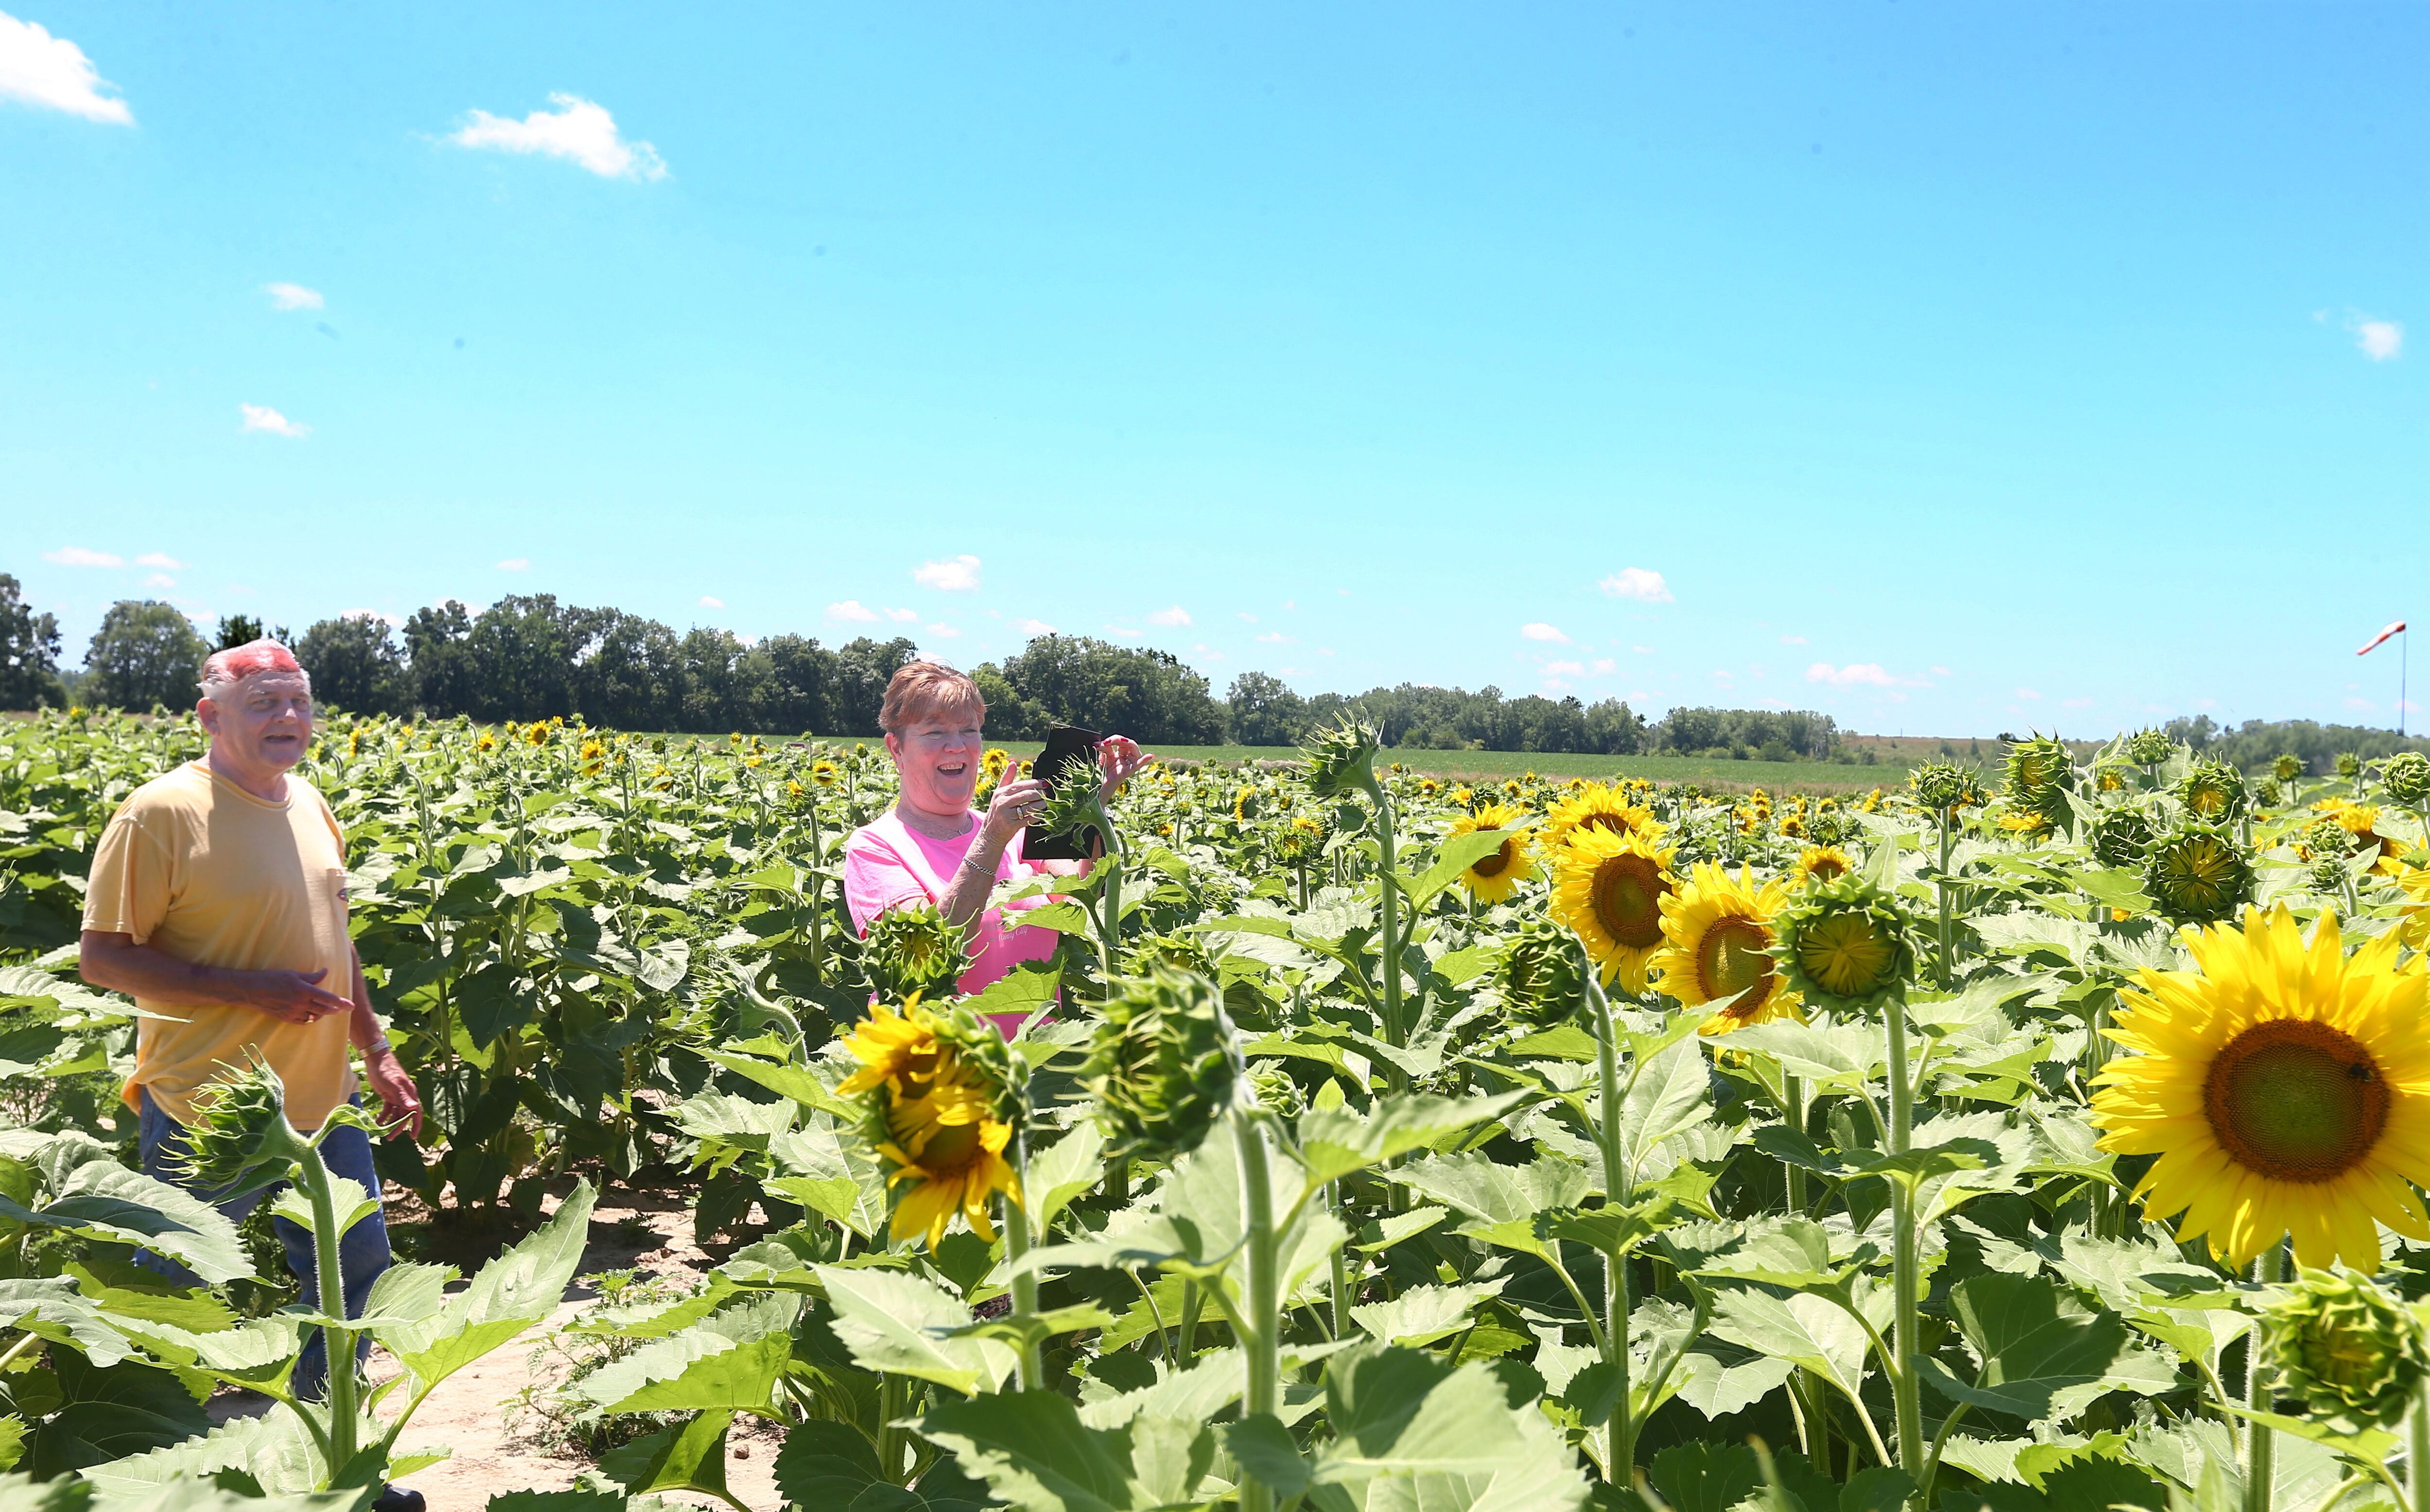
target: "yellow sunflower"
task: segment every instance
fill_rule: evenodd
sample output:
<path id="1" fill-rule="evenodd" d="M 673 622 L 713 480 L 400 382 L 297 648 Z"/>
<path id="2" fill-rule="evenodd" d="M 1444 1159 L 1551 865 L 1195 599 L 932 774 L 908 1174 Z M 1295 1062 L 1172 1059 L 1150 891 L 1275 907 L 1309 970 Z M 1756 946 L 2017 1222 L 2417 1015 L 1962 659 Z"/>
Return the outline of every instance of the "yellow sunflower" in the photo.
<path id="1" fill-rule="evenodd" d="M 1535 875 L 1537 865 L 1528 836 L 1523 830 L 1505 838 L 1498 850 L 1480 858 L 1460 874 L 1459 882 L 1473 896 L 1489 904 L 1504 902 L 1514 894 L 1522 883 Z M 1511 825 L 1526 818 L 1525 811 L 1512 806 L 1493 805 L 1456 820 L 1447 834 L 1446 839 Z"/>
<path id="2" fill-rule="evenodd" d="M 2399 871 L 2398 881 L 2405 899 L 2399 934 L 2407 946 L 2419 950 L 2430 943 L 2430 866 L 2411 866 Z"/>
<path id="3" fill-rule="evenodd" d="M 2105 1151 L 2159 1156 L 2135 1190 L 2155 1219 L 2181 1213 L 2180 1237 L 2205 1233 L 2215 1254 L 2239 1267 L 2289 1235 L 2298 1265 L 2323 1269 L 2341 1259 L 2368 1275 L 2380 1266 L 2379 1223 L 2411 1238 L 2430 1239 L 2430 1220 L 2413 1188 L 2430 1181 L 2430 1040 L 2418 1032 L 2430 999 L 2430 975 L 2418 965 L 2398 969 L 2399 940 L 2385 935 L 2346 957 L 2334 915 L 2323 913 L 2307 948 L 2295 920 L 2283 906 L 2181 936 L 2198 965 L 2194 972 L 2142 972 L 2108 1038 L 2133 1052 L 2097 1075 L 2092 1115 Z"/>
<path id="4" fill-rule="evenodd" d="M 2378 806 L 2333 797 L 2314 805 L 2315 809 L 2323 811 L 2353 837 L 2357 850 L 2378 845 L 2379 854 L 2370 870 L 2372 875 L 2398 876 L 2404 869 L 2398 860 L 2413 848 L 2395 838 L 2378 833 L 2375 827 L 2381 812 Z"/>
<path id="5" fill-rule="evenodd" d="M 873 1004 L 869 1017 L 858 1023 L 845 1039 L 845 1047 L 861 1064 L 861 1069 L 837 1086 L 836 1095 L 848 1098 L 885 1087 L 895 1098 L 916 1098 L 923 1095 L 948 1053 L 940 1043 L 936 1022 L 912 994 L 899 1014 L 882 1003 Z"/>
<path id="6" fill-rule="evenodd" d="M 1650 809 L 1631 803 L 1626 793 L 1608 785 L 1589 784 L 1552 806 L 1540 833 L 1545 852 L 1556 855 L 1579 828 L 1595 828 L 1622 834 L 1637 834 L 1658 839 L 1663 828 Z"/>
<path id="7" fill-rule="evenodd" d="M 1734 879 L 1721 865 L 1710 861 L 1695 864 L 1684 888 L 1660 898 L 1659 912 L 1665 945 L 1649 963 L 1649 973 L 1659 973 L 1661 989 L 1689 1007 L 1717 1002 L 1725 1005 L 1700 1023 L 1698 1033 L 1711 1037 L 1784 1016 L 1804 1019 L 1798 997 L 1778 974 L 1773 950 L 1778 939 L 1772 922 L 1788 902 L 1778 880 L 1756 881 L 1744 866 Z"/>
<path id="8" fill-rule="evenodd" d="M 1604 982 L 1619 981 L 1631 995 L 1644 991 L 1649 960 L 1663 942 L 1661 900 L 1676 884 L 1669 869 L 1674 849 L 1647 837 L 1589 827 L 1578 829 L 1557 859 L 1552 900 L 1553 916 L 1577 932 Z"/>
<path id="9" fill-rule="evenodd" d="M 935 1251 L 951 1218 L 958 1211 L 981 1238 L 992 1243 L 995 1235 L 987 1211 L 990 1196 L 1001 1190 L 1016 1205 L 1022 1202 L 1017 1174 L 1002 1155 L 1009 1141 L 1010 1125 L 993 1116 L 997 1093 L 949 1055 L 924 1096 L 894 1099 L 885 1111 L 888 1138 L 878 1151 L 896 1166 L 888 1178 L 889 1188 L 907 1180 L 918 1183 L 896 1205 L 889 1231 L 894 1239 L 924 1233 L 928 1249 Z"/>
<path id="10" fill-rule="evenodd" d="M 1803 849 L 1785 878 L 1784 886 L 1790 891 L 1798 890 L 1811 883 L 1827 882 L 1855 869 L 1853 859 L 1838 846 L 1809 846 Z"/>

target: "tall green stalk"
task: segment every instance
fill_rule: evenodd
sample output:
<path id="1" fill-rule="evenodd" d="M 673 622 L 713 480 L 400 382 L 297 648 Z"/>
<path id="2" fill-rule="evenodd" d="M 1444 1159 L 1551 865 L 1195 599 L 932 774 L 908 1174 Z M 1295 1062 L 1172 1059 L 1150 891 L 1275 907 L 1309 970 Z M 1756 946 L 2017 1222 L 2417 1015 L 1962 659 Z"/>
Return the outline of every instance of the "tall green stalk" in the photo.
<path id="1" fill-rule="evenodd" d="M 1408 1030 L 1401 1020 L 1400 942 L 1395 859 L 1396 813 L 1388 793 L 1379 783 L 1372 792 L 1377 822 L 1381 885 L 1380 929 L 1384 1033 L 1387 1042 L 1397 1048 L 1406 1045 Z M 1406 1076 L 1395 1065 L 1387 1072 L 1398 1090 Z"/>
<path id="2" fill-rule="evenodd" d="M 2430 1507 L 2430 1379 L 2426 1379 L 2416 1387 L 2415 1399 L 2407 1414 L 2407 1490 L 2412 1506 L 2419 1512 Z"/>
<path id="3" fill-rule="evenodd" d="M 308 1149 L 296 1163 L 296 1182 L 312 1205 L 319 1306 L 324 1314 L 334 1319 L 346 1318 L 340 1222 L 330 1173 L 316 1149 Z M 356 1330 L 332 1324 L 324 1325 L 329 1423 L 328 1473 L 333 1480 L 356 1456 L 359 1421 Z"/>
<path id="4" fill-rule="evenodd" d="M 1936 884 L 1938 897 L 1937 958 L 1937 983 L 1939 990 L 1954 990 L 1954 937 L 1952 886 L 1949 874 L 1954 843 L 1953 826 L 1949 810 L 1942 810 L 1938 813 L 1939 849 L 1939 866 Z"/>
<path id="5" fill-rule="evenodd" d="M 1920 1342 L 1918 1233 L 1912 1188 L 1895 1180 L 1891 1184 L 1893 1233 L 1893 1286 L 1895 1305 L 1891 1373 L 1900 1466 L 1922 1482 L 1924 1457 L 1916 1362 Z M 1913 1085 L 1908 1062 L 1904 992 L 1893 992 L 1885 1003 L 1889 1089 L 1889 1128 L 1886 1131 L 1889 1153 L 1894 1157 L 1908 1153 L 1913 1121 Z"/>
<path id="6" fill-rule="evenodd" d="M 1012 1270 L 1011 1291 L 1015 1314 L 1025 1319 L 1039 1314 L 1039 1284 L 1035 1271 L 1020 1265 L 1031 1247 L 1031 1235 L 1025 1210 L 1007 1194 L 1002 1201 L 1007 1265 Z M 1019 1353 L 1019 1385 L 1022 1390 L 1045 1389 L 1041 1341 L 1033 1337 L 1024 1340 Z M 1011 1138 L 1011 1161 L 1019 1189 L 1027 1194 L 1026 1132 L 1016 1128 Z"/>
<path id="7" fill-rule="evenodd" d="M 2274 1436 L 2272 1430 L 2257 1421 L 2247 1421 L 2246 1429 L 2246 1479 L 2245 1512 L 2272 1512 L 2274 1486 Z M 2265 1350 L 2257 1330 L 2247 1335 L 2246 1405 L 2255 1412 L 2272 1411 Z M 2287 1275 L 2286 1242 L 2272 1243 L 2255 1262 L 2255 1280 L 2265 1285 L 2283 1282 Z M 2421 1470 L 2412 1470 L 2419 1486 Z"/>
<path id="8" fill-rule="evenodd" d="M 1606 1478 L 1614 1485 L 1629 1485 L 1634 1470 L 1636 1428 L 1631 1409 L 1629 1331 L 1632 1307 L 1627 1263 L 1623 1256 L 1606 1256 L 1604 1357 L 1617 1374 L 1617 1391 L 1609 1421 Z M 1614 1015 L 1597 974 L 1589 969 L 1586 976 L 1588 997 L 1595 1022 L 1601 1096 L 1597 1134 L 1607 1204 L 1616 1208 L 1629 1201 L 1630 1177 L 1622 1150 L 1620 1114 L 1622 1093 Z"/>
<path id="9" fill-rule="evenodd" d="M 1278 1240 L 1275 1229 L 1267 1138 L 1257 1113 L 1236 1109 L 1233 1115 L 1244 1208 L 1246 1281 L 1241 1301 L 1241 1344 L 1245 1360 L 1243 1414 L 1275 1414 L 1280 1399 L 1279 1340 L 1281 1311 Z M 1240 1504 L 1244 1512 L 1274 1512 L 1273 1488 L 1250 1475 L 1242 1481 Z"/>

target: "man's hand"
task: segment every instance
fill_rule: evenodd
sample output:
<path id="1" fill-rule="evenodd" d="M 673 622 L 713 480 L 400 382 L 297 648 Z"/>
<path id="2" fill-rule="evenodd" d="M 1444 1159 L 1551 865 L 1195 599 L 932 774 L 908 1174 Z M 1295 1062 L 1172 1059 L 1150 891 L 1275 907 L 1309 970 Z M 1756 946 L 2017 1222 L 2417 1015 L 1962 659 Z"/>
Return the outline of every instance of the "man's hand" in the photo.
<path id="1" fill-rule="evenodd" d="M 365 1073 L 382 1105 L 384 1131 L 391 1136 L 401 1128 L 417 1138 L 423 1122 L 423 1107 L 414 1083 L 391 1047 L 380 1046 L 364 1051 Z"/>
<path id="2" fill-rule="evenodd" d="M 328 973 L 325 969 L 309 972 L 272 970 L 241 972 L 230 999 L 237 1004 L 290 1023 L 311 1024 L 329 1013 L 351 1011 L 355 1005 L 352 1000 L 318 986 Z"/>

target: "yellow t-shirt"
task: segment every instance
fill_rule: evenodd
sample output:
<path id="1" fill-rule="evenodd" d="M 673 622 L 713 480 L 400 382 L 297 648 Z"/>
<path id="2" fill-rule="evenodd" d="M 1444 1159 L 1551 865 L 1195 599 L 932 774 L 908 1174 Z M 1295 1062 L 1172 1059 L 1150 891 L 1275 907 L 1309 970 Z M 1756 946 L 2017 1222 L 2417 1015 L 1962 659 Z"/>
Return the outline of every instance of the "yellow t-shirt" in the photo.
<path id="1" fill-rule="evenodd" d="M 93 858 L 82 921 L 85 930 L 124 933 L 181 961 L 237 970 L 328 971 L 320 985 L 342 996 L 350 992 L 354 959 L 347 926 L 342 835 L 325 801 L 309 784 L 290 773 L 285 803 L 265 803 L 196 760 L 147 783 L 131 794 L 106 827 Z M 140 1020 L 136 1065 L 124 1094 L 132 1106 L 141 1087 L 178 1122 L 191 1123 L 193 1093 L 258 1052 L 284 1081 L 290 1120 L 299 1130 L 311 1131 L 354 1092 L 346 1013 L 327 1014 L 309 1025 L 293 1024 L 241 1005 L 185 1007 L 144 1002 L 138 1005 L 170 1018 Z"/>

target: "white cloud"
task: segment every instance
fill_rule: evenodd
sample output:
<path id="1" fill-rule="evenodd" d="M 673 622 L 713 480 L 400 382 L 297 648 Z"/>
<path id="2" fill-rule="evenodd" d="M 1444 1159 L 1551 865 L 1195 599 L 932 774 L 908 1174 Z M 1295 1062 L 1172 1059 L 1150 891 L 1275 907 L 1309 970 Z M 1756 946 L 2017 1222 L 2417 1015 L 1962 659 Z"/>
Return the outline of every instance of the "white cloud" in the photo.
<path id="1" fill-rule="evenodd" d="M 531 561 L 526 557 L 514 557 L 500 560 L 493 565 L 499 571 L 521 573 L 528 570 Z"/>
<path id="2" fill-rule="evenodd" d="M 275 408 L 241 402 L 241 432 L 271 434 L 299 440 L 309 433 L 310 426 L 291 420 Z"/>
<path id="3" fill-rule="evenodd" d="M 1598 585 L 1606 595 L 1651 604 L 1673 602 L 1673 596 L 1660 572 L 1631 566 L 1603 578 Z"/>
<path id="4" fill-rule="evenodd" d="M 914 623 L 920 618 L 918 610 L 909 607 L 889 606 L 882 610 L 887 619 L 898 623 Z"/>
<path id="5" fill-rule="evenodd" d="M 1238 611 L 1238 618 L 1244 622 L 1251 623 L 1257 623 L 1257 618 L 1255 614 L 1245 611 Z"/>
<path id="6" fill-rule="evenodd" d="M 1150 623 L 1161 626 L 1173 627 L 1190 626 L 1193 623 L 1191 616 L 1178 605 L 1154 612 L 1147 617 Z"/>
<path id="7" fill-rule="evenodd" d="M 2014 691 L 2014 696 L 2019 699 L 2031 701 L 2039 700 L 2042 696 L 2039 691 L 2023 687 L 2019 687 Z"/>
<path id="8" fill-rule="evenodd" d="M 42 554 L 43 559 L 58 565 L 76 567 L 120 568 L 125 565 L 122 558 L 112 554 L 94 551 L 79 546 L 68 546 L 56 551 Z"/>
<path id="9" fill-rule="evenodd" d="M 2076 697 L 2061 701 L 2061 706 L 2070 709 L 2079 709 L 2091 706 L 2095 700 L 2089 697 Z"/>
<path id="10" fill-rule="evenodd" d="M 284 312 L 304 309 L 320 310 L 325 307 L 325 297 L 317 291 L 291 282 L 275 282 L 263 286 L 263 291 L 270 295 L 274 309 Z"/>
<path id="11" fill-rule="evenodd" d="M 1296 599 L 1290 599 L 1285 601 L 1283 607 L 1288 611 L 1295 611 L 1296 607 Z"/>
<path id="12" fill-rule="evenodd" d="M 1212 662 L 1218 662 L 1229 659 L 1224 654 L 1214 650 L 1202 642 L 1195 646 L 1193 654 L 1202 660 Z"/>
<path id="13" fill-rule="evenodd" d="M 2358 697 L 2350 695 L 2343 700 L 2344 705 L 2348 709 L 2364 712 L 2375 712 L 2377 706 L 2371 701 Z"/>
<path id="14" fill-rule="evenodd" d="M 1295 638 L 1290 637 L 1279 632 L 1270 632 L 1255 637 L 1259 643 L 1272 644 L 1284 644 L 1294 643 Z"/>
<path id="15" fill-rule="evenodd" d="M 941 591 L 976 591 L 981 585 L 981 559 L 974 555 L 964 554 L 945 560 L 926 562 L 912 571 L 912 576 L 919 585 Z"/>
<path id="16" fill-rule="evenodd" d="M 857 601 L 849 599 L 826 606 L 824 612 L 827 617 L 834 620 L 860 623 L 873 623 L 877 619 L 877 615 Z"/>
<path id="17" fill-rule="evenodd" d="M 1570 638 L 1554 625 L 1540 622 L 1522 624 L 1519 632 L 1523 638 L 1536 641 L 1565 644 L 1570 643 Z"/>
<path id="18" fill-rule="evenodd" d="M 951 625 L 942 623 L 936 623 L 926 626 L 928 633 L 940 638 L 949 639 L 958 637 L 961 633 L 959 629 Z"/>
<path id="19" fill-rule="evenodd" d="M 1806 637 L 1790 634 L 1784 634 L 1779 639 L 1779 643 L 1786 645 L 1806 645 L 1810 643 Z"/>
<path id="20" fill-rule="evenodd" d="M 2358 347 L 2370 360 L 2380 361 L 2393 359 L 2401 354 L 2404 338 L 2404 329 L 2401 324 L 2392 321 L 2358 320 L 2350 326 L 2356 337 Z"/>
<path id="21" fill-rule="evenodd" d="M 726 606 L 722 599 L 709 595 L 703 595 L 698 602 L 698 606 L 716 609 L 723 609 Z"/>
<path id="22" fill-rule="evenodd" d="M 572 93 L 551 93 L 557 111 L 536 110 L 521 121 L 499 117 L 479 109 L 473 110 L 462 127 L 446 140 L 460 147 L 563 158 L 600 176 L 657 181 L 667 176 L 667 169 L 651 142 L 623 140 L 608 108 Z"/>
<path id="23" fill-rule="evenodd" d="M 1318 654 L 1324 656 L 1332 656 L 1336 655 L 1335 649 L 1328 647 L 1320 647 Z"/>
<path id="24" fill-rule="evenodd" d="M 184 570 L 187 564 L 164 553 L 157 551 L 143 554 L 135 558 L 136 565 L 172 572 Z"/>
<path id="25" fill-rule="evenodd" d="M 1953 674 L 1948 667 L 1935 664 L 1930 670 L 1933 675 L 1945 678 Z"/>
<path id="26" fill-rule="evenodd" d="M 1026 617 L 1013 621 L 1013 627 L 1024 635 L 1032 637 L 1055 635 L 1058 633 L 1056 626 L 1039 619 Z"/>
<path id="27" fill-rule="evenodd" d="M 38 23 L 18 20 L 0 11 L 0 97 L 44 108 L 56 109 L 99 123 L 133 125 L 133 118 L 125 101 L 101 92 L 115 88 L 100 78 L 93 63 L 74 42 L 53 35 Z"/>
<path id="28" fill-rule="evenodd" d="M 1653 647 L 1640 644 L 1633 644 L 1630 649 L 1637 654 L 1652 655 L 1654 651 Z"/>
<path id="29" fill-rule="evenodd" d="M 155 572 L 146 578 L 143 585 L 146 589 L 160 590 L 169 590 L 176 588 L 176 579 L 167 573 Z"/>
<path id="30" fill-rule="evenodd" d="M 1141 639 L 1143 632 L 1137 629 L 1109 623 L 1103 626 L 1105 632 L 1120 639 Z"/>
<path id="31" fill-rule="evenodd" d="M 1616 669 L 1616 661 L 1609 657 L 1594 658 L 1589 665 L 1590 672 L 1598 676 L 1611 674 Z"/>
<path id="32" fill-rule="evenodd" d="M 1583 675 L 1587 670 L 1581 662 L 1564 659 L 1557 659 L 1545 663 L 1541 670 L 1546 677 L 1563 677 Z"/>
<path id="33" fill-rule="evenodd" d="M 1823 683 L 1837 687 L 1867 686 L 1892 687 L 1896 680 L 1878 664 L 1852 664 L 1836 669 L 1826 662 L 1816 662 L 1807 669 L 1806 676 L 1809 681 Z"/>

